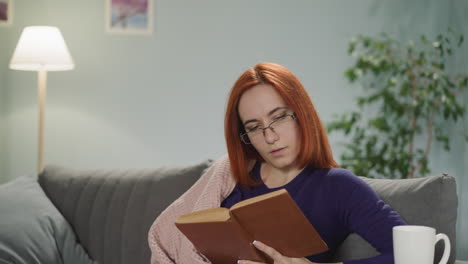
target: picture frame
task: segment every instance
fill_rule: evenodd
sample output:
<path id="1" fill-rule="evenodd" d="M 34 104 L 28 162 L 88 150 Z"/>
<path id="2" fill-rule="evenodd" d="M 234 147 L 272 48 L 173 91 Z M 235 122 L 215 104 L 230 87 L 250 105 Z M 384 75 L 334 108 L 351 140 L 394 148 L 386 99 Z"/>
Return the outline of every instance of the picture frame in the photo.
<path id="1" fill-rule="evenodd" d="M 13 18 L 13 0 L 0 0 L 0 26 L 7 26 L 12 24 Z"/>
<path id="2" fill-rule="evenodd" d="M 105 21 L 106 32 L 121 34 L 139 34 L 148 35 L 152 34 L 153 26 L 153 4 L 154 0 L 105 0 Z"/>

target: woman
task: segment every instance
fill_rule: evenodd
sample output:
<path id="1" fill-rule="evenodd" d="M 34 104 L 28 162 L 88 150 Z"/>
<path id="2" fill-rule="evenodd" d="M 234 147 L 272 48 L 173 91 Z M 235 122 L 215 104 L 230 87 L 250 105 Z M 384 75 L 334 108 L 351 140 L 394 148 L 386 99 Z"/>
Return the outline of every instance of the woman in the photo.
<path id="1" fill-rule="evenodd" d="M 381 254 L 370 259 L 347 261 L 343 263 L 377 263 L 382 264 L 393 263 L 392 226 L 405 224 L 401 217 L 382 201 L 368 185 L 350 172 L 339 168 L 333 158 L 326 134 L 316 111 L 305 89 L 295 76 L 285 68 L 279 65 L 270 63 L 261 63 L 243 73 L 235 83 L 229 96 L 225 119 L 225 134 L 228 152 L 228 164 L 217 163 L 218 172 L 209 171 L 180 199 L 167 209 L 173 213 L 163 213 L 160 217 L 167 220 L 154 225 L 150 231 L 150 243 L 153 253 L 153 263 L 158 263 L 158 257 L 169 259 L 177 263 L 183 263 L 183 259 L 177 259 L 176 254 L 185 254 L 184 249 L 190 248 L 181 239 L 168 247 L 162 246 L 165 242 L 176 241 L 169 236 L 162 235 L 160 231 L 178 215 L 188 212 L 216 206 L 230 207 L 239 201 L 283 188 L 287 190 L 308 219 L 318 231 L 331 250 L 324 253 L 302 258 L 289 258 L 260 241 L 253 243 L 257 248 L 271 257 L 275 263 L 329 263 L 336 249 L 350 233 L 357 233 L 373 245 Z M 246 260 L 238 260 L 243 264 L 258 263 Z M 189 204 L 188 208 L 180 209 L 181 204 Z"/>

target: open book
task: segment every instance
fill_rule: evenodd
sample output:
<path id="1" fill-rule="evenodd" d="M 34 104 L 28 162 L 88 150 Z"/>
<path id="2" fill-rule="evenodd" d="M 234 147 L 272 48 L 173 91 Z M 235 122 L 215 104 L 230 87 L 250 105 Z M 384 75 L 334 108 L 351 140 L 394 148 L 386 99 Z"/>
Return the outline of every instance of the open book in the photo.
<path id="1" fill-rule="evenodd" d="M 235 204 L 230 209 L 222 208 L 215 208 L 203 210 L 180 216 L 176 221 L 175 225 L 194 245 L 198 250 L 214 264 L 232 264 L 241 259 L 272 263 L 271 259 L 253 246 L 252 241 L 258 240 L 274 248 L 284 256 L 293 257 L 303 257 L 328 251 L 328 247 L 285 189 L 281 189 L 270 193 L 245 200 Z"/>

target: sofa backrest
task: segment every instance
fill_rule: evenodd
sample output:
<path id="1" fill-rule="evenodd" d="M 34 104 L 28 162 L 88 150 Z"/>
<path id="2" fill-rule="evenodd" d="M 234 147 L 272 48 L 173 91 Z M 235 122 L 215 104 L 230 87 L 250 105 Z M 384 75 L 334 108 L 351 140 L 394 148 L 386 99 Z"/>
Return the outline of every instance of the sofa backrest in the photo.
<path id="1" fill-rule="evenodd" d="M 46 194 L 71 225 L 75 232 L 79 241 L 87 251 L 91 258 L 102 264 L 146 264 L 150 263 L 150 251 L 147 240 L 148 231 L 155 218 L 171 203 L 190 187 L 210 164 L 209 160 L 194 165 L 179 167 L 165 167 L 157 169 L 125 169 L 76 170 L 55 166 L 47 166 L 39 177 L 39 182 Z"/>
<path id="2" fill-rule="evenodd" d="M 47 195 L 72 226 L 80 242 L 92 258 L 102 264 L 122 264 L 126 263 L 145 264 L 150 263 L 150 252 L 147 241 L 148 230 L 157 216 L 197 180 L 213 161 L 205 161 L 195 165 L 180 167 L 170 167 L 155 169 L 138 169 L 76 170 L 55 166 L 47 166 L 39 178 L 39 182 Z M 408 224 L 432 226 L 438 231 L 448 235 L 452 245 L 449 263 L 453 263 L 455 259 L 456 239 L 455 234 L 458 202 L 456 192 L 455 178 L 446 175 L 412 179 L 396 180 L 361 178 L 373 188 L 380 197 L 403 217 Z M 335 254 L 335 261 L 365 258 L 378 254 L 373 247 L 356 234 L 351 234 L 337 250 Z M 443 251 L 443 245 L 437 244 L 435 262 L 438 263 Z"/>
<path id="3" fill-rule="evenodd" d="M 387 179 L 374 179 L 362 177 L 376 192 L 382 200 L 388 204 L 403 217 L 406 222 L 411 225 L 423 225 L 435 228 L 437 233 L 444 233 L 449 236 L 451 247 L 451 252 L 448 264 L 454 263 L 456 256 L 456 225 L 458 201 L 456 190 L 456 183 L 454 177 L 446 175 L 418 178 L 393 180 Z M 376 250 L 363 239 L 359 236 L 355 234 L 351 234 L 342 244 L 335 254 L 335 261 L 366 258 L 378 254 Z M 443 253 L 443 243 L 438 243 L 436 247 L 434 263 L 439 263 Z"/>

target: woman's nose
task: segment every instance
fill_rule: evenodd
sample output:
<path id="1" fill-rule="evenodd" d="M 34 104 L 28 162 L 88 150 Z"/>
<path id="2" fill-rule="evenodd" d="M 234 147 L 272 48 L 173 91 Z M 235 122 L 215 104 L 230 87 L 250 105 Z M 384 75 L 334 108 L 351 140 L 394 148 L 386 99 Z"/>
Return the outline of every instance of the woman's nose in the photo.
<path id="1" fill-rule="evenodd" d="M 279 138 L 278 134 L 275 132 L 273 128 L 269 127 L 270 128 L 266 128 L 263 132 L 266 144 L 272 144 L 276 142 Z"/>

